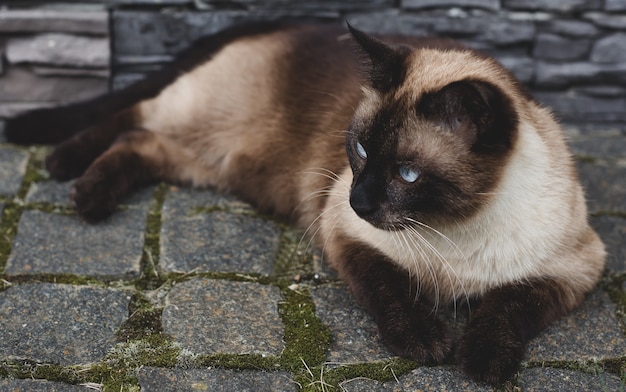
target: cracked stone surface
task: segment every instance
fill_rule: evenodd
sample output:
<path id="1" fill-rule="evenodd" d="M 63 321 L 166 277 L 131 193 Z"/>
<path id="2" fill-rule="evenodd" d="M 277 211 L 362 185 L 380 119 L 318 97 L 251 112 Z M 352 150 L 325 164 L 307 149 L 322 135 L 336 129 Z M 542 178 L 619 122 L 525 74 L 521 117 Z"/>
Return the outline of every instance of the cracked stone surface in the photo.
<path id="1" fill-rule="evenodd" d="M 268 372 L 244 370 L 236 371 L 221 369 L 164 369 L 145 367 L 140 370 L 138 377 L 142 392 L 174 392 L 184 390 L 209 391 L 219 385 L 220 390 L 229 391 L 261 392 L 290 391 L 298 390 L 289 373 L 283 372 Z"/>
<path id="2" fill-rule="evenodd" d="M 16 149 L 8 147 L 0 146 L 0 194 L 14 194 L 19 190 L 26 168 L 28 161 L 28 155 L 26 152 Z"/>
<path id="3" fill-rule="evenodd" d="M 563 361 L 569 358 L 577 358 L 581 360 L 592 359 L 598 360 L 619 357 L 626 351 L 626 340 L 621 326 L 616 317 L 616 307 L 610 300 L 607 294 L 598 289 L 574 312 L 554 324 L 538 337 L 530 342 L 527 355 L 527 360 L 536 362 L 547 361 Z"/>
<path id="4" fill-rule="evenodd" d="M 0 330 L 2 334 L 0 341 L 0 360 L 15 358 L 38 362 L 65 365 L 89 363 L 101 360 L 107 352 L 116 342 L 115 332 L 128 316 L 129 294 L 124 291 L 94 287 L 44 283 L 16 285 L 0 293 Z"/>
<path id="5" fill-rule="evenodd" d="M 94 225 L 83 222 L 76 216 L 67 216 L 36 211 L 25 211 L 19 223 L 17 235 L 14 240 L 11 254 L 7 262 L 5 273 L 9 275 L 38 274 L 61 274 L 66 273 L 87 276 L 125 279 L 138 277 L 140 273 L 140 261 L 142 256 L 146 218 L 146 212 L 139 209 L 129 209 L 114 214 L 104 222 Z"/>
<path id="6" fill-rule="evenodd" d="M 276 224 L 258 218 L 219 211 L 205 213 L 198 213 L 188 216 L 180 216 L 170 219 L 164 218 L 161 235 L 162 270 L 170 272 L 186 272 L 194 270 L 217 272 L 233 272 L 254 273 L 269 275 L 273 272 L 273 261 L 278 250 L 280 235 L 280 229 Z"/>
<path id="7" fill-rule="evenodd" d="M 377 327 L 374 321 L 358 305 L 345 287 L 324 287 L 311 289 L 311 295 L 316 308 L 316 313 L 325 325 L 330 329 L 333 339 L 326 361 L 337 364 L 375 361 L 389 358 L 393 356 L 379 341 Z M 346 328 L 347 324 L 351 328 Z"/>
<path id="8" fill-rule="evenodd" d="M 175 285 L 166 298 L 166 305 L 163 311 L 162 319 L 164 331 L 169 334 L 184 347 L 198 354 L 214 354 L 219 353 L 273 355 L 278 356 L 284 348 L 283 336 L 284 328 L 278 314 L 278 304 L 281 300 L 280 292 L 276 287 L 247 282 L 239 282 L 205 279 L 194 279 L 189 281 Z"/>

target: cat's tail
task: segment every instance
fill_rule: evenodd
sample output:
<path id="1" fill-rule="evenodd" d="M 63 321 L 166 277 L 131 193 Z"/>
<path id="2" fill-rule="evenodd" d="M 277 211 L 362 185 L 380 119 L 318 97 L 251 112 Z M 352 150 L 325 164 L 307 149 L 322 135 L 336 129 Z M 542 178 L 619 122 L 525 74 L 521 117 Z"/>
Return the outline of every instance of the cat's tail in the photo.
<path id="1" fill-rule="evenodd" d="M 58 143 L 70 137 L 81 130 L 93 124 L 120 109 L 120 104 L 114 100 L 111 94 L 87 101 L 58 107 L 38 109 L 20 114 L 7 120 L 4 131 L 7 141 L 16 144 L 53 144 Z"/>

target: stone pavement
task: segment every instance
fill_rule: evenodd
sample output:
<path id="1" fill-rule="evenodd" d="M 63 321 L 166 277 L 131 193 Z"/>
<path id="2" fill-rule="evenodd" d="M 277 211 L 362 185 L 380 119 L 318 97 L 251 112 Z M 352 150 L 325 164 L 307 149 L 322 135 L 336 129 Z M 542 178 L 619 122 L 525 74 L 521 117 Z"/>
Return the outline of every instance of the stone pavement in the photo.
<path id="1" fill-rule="evenodd" d="M 429 367 L 392 357 L 378 341 L 375 325 L 356 305 L 343 284 L 321 265 L 320 259 L 300 234 L 229 196 L 161 184 L 135 192 L 109 220 L 95 226 L 82 223 L 71 209 L 67 197 L 71 184 L 50 182 L 40 164 L 48 148 L 24 148 L 0 143 L 0 391 L 28 390 L 33 391 L 126 390 L 159 391 L 293 391 L 297 390 L 346 391 L 489 391 L 493 388 L 468 381 L 452 364 Z M 514 380 L 499 389 L 519 391 L 624 391 L 626 364 L 626 129 L 583 126 L 567 128 L 583 182 L 587 189 L 592 223 L 606 242 L 610 255 L 605 279 L 578 311 L 557 323 L 530 344 L 524 366 Z"/>

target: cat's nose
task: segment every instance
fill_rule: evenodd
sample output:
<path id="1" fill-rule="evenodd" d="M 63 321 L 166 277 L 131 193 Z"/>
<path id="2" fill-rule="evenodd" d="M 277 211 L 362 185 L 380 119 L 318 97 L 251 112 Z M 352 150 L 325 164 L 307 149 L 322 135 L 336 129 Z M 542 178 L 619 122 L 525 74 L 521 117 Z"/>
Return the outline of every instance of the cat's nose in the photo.
<path id="1" fill-rule="evenodd" d="M 378 210 L 377 203 L 374 202 L 367 191 L 365 184 L 361 183 L 357 183 L 352 190 L 349 201 L 351 206 L 360 218 L 365 218 L 374 214 Z"/>

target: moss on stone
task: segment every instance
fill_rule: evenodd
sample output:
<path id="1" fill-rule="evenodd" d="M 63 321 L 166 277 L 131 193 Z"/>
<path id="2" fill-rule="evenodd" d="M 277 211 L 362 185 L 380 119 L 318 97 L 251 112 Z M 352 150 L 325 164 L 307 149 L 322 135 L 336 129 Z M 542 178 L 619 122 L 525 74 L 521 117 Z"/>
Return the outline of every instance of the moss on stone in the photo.
<path id="1" fill-rule="evenodd" d="M 302 375 L 306 373 L 306 366 L 316 366 L 322 364 L 326 357 L 331 341 L 331 334 L 316 315 L 314 304 L 307 289 L 303 287 L 301 291 L 292 290 L 287 287 L 282 287 L 282 294 L 285 300 L 279 306 L 279 310 L 285 329 L 285 348 L 280 358 L 280 362 L 283 369 L 290 371 L 296 375 Z"/>
<path id="2" fill-rule="evenodd" d="M 136 292 L 131 299 L 129 307 L 129 317 L 120 327 L 116 333 L 117 338 L 121 341 L 137 340 L 151 335 L 163 333 L 162 322 L 161 324 L 162 308 L 153 308 L 151 303 L 140 294 Z"/>
<path id="3" fill-rule="evenodd" d="M 157 333 L 145 337 L 139 340 L 132 340 L 117 344 L 107 355 L 104 360 L 85 371 L 90 381 L 103 384 L 103 391 L 117 391 L 138 388 L 137 373 L 142 366 L 173 367 L 176 363 L 181 351 L 180 347 L 174 343 L 170 337 L 162 333 Z"/>
<path id="4" fill-rule="evenodd" d="M 5 204 L 0 218 L 0 271 L 4 271 L 5 266 L 11 252 L 13 240 L 17 232 L 18 223 L 23 211 L 23 205 L 15 201 L 11 201 Z"/>
<path id="5" fill-rule="evenodd" d="M 164 283 L 164 278 L 159 274 L 158 267 L 160 256 L 160 234 L 162 222 L 162 209 L 168 186 L 162 182 L 156 188 L 153 194 L 153 199 L 148 212 L 145 235 L 145 241 L 143 250 L 141 263 L 142 269 L 142 276 L 136 283 L 137 288 L 147 290 L 154 289 L 160 286 Z"/>
<path id="6" fill-rule="evenodd" d="M 341 383 L 358 378 L 364 378 L 381 382 L 394 381 L 400 376 L 409 372 L 417 367 L 416 363 L 412 361 L 398 358 L 394 358 L 386 361 L 371 363 L 350 364 L 337 367 L 330 367 L 325 364 L 321 364 L 316 366 L 307 366 L 306 370 L 306 374 L 300 376 L 298 381 L 302 386 L 302 391 L 337 390 L 341 390 Z"/>
<path id="7" fill-rule="evenodd" d="M 274 273 L 278 276 L 282 276 L 290 278 L 298 275 L 303 276 L 313 274 L 313 256 L 311 248 L 308 245 L 308 240 L 304 239 L 302 233 L 290 227 L 286 226 L 282 228 L 282 232 L 279 243 L 279 249 L 276 256 L 274 266 Z"/>
<path id="8" fill-rule="evenodd" d="M 27 361 L 2 361 L 0 364 L 0 378 L 6 378 L 29 379 L 43 379 L 71 384 L 75 384 L 82 383 L 87 381 L 81 371 L 80 367 L 72 366 L 62 366 L 50 364 L 43 364 Z"/>

